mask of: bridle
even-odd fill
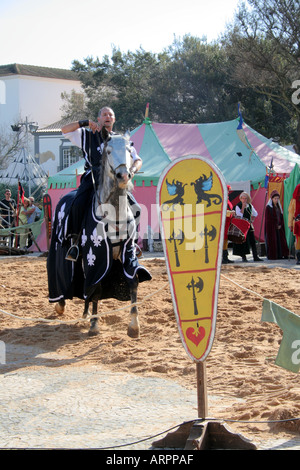
[[[125,164],[120,164],[115,169],[109,160],[109,155],[107,151],[106,151],[109,141],[113,138],[108,134],[107,138],[105,138],[103,143],[101,143],[99,134],[96,130],[97,141],[98,139],[99,149],[103,145],[101,157],[101,162],[100,169],[103,173],[104,164],[106,159],[113,177],[113,184],[111,189],[105,201],[102,201],[100,197],[100,191],[96,184],[93,168],[91,166],[91,172],[94,194],[98,204],[100,206],[107,203],[114,192],[118,184],[118,168]],[[89,152],[91,152],[91,133],[89,139]],[[129,151],[129,147],[126,147],[126,150]],[[102,158],[105,153],[105,159]]]

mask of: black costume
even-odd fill
[[[1,216],[0,223],[4,229],[15,226],[15,220],[14,218],[17,205],[14,199],[7,200],[6,198],[5,198],[1,200],[0,207],[0,212]],[[9,242],[11,247],[13,245],[14,235],[15,234],[11,234],[9,237]]]
[[[96,187],[96,183],[99,178],[99,172],[102,155],[101,146],[103,144],[103,140],[101,136],[98,132],[93,133],[82,127],[81,132],[81,148],[83,152],[85,160],[85,172],[81,178],[80,184],[74,197],[70,212],[68,224],[68,234],[78,236],[81,230],[83,215],[86,208],[92,201],[93,194]]]
[[[0,223],[2,224],[3,228],[8,228],[12,226],[13,226],[14,220],[14,210],[15,212],[17,206],[15,200],[13,199],[8,200],[4,198],[1,201],[0,207],[1,219]]]
[[[73,241],[77,244],[82,228],[82,223],[86,208],[90,206],[96,189],[97,183],[99,179],[100,167],[102,156],[102,147],[104,143],[101,134],[97,131],[94,133],[83,127],[79,130],[81,133],[81,140],[80,145],[85,159],[85,172],[81,178],[80,185],[76,191],[71,205],[67,229],[68,235],[73,237]],[[132,194],[128,192],[128,199],[138,227],[141,209]],[[65,135],[76,145],[80,143],[72,139],[72,137],[78,130]],[[73,260],[73,255],[69,259]]]
[[[247,219],[250,223],[250,227],[247,234],[246,240],[244,243],[240,244],[233,243],[233,255],[241,256],[245,262],[246,260],[246,255],[250,253],[250,247],[252,250],[254,261],[261,261],[257,253],[256,244],[253,225],[251,223],[251,219],[253,208],[252,204],[248,204],[246,208],[244,209],[243,214],[243,218]],[[240,202],[236,205],[242,210],[242,202]]]
[[[102,286],[102,298],[115,298],[119,300],[130,300],[129,287],[130,282],[137,276],[139,282],[151,280],[151,275],[147,269],[140,265],[137,258],[134,240],[135,236],[134,228],[128,231],[128,237],[121,244],[121,260],[113,260],[112,252],[113,246],[107,235],[105,219],[98,218],[94,211],[94,204],[90,205],[85,212],[82,224],[81,245],[82,262],[74,263],[66,260],[66,255],[70,247],[70,238],[66,236],[69,210],[73,203],[76,196],[76,191],[71,191],[60,200],[56,207],[51,239],[51,243],[47,260],[49,302],[58,302],[59,300],[76,298],[90,299],[100,282]]]

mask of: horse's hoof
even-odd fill
[[[139,338],[140,334],[140,333],[139,329],[136,329],[129,326],[127,331],[127,335],[131,338]]]
[[[58,302],[55,306],[55,312],[60,315],[62,315],[63,314],[65,309],[64,306],[59,305],[59,304]]]
[[[91,328],[88,332],[88,336],[93,337],[93,336],[97,336],[100,332],[99,328]]]

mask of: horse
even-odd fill
[[[138,338],[140,334],[140,328],[136,303],[139,282],[151,280],[151,275],[145,267],[140,265],[137,257],[135,241],[136,237],[138,213],[130,195],[133,186],[131,180],[130,168],[132,164],[129,135],[110,134],[103,130],[102,137],[104,143],[100,166],[99,181],[95,181],[95,188],[91,205],[86,210],[82,226],[80,241],[80,258],[75,262],[64,259],[71,244],[71,239],[67,235],[67,227],[70,208],[76,194],[76,190],[69,193],[61,199],[56,207],[47,262],[49,301],[55,304],[55,313],[64,314],[66,300],[76,297],[84,300],[83,318],[87,318],[89,314],[89,306],[92,302],[92,314],[90,321],[89,337],[99,334],[98,319],[97,312],[99,299],[114,298],[123,301],[131,300],[130,319],[127,331],[128,336],[132,338]]]

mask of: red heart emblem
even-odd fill
[[[190,327],[186,330],[186,334],[187,338],[193,342],[197,347],[199,344],[205,336],[205,330],[202,326],[198,328],[198,331],[195,331],[195,329],[191,327]]]

